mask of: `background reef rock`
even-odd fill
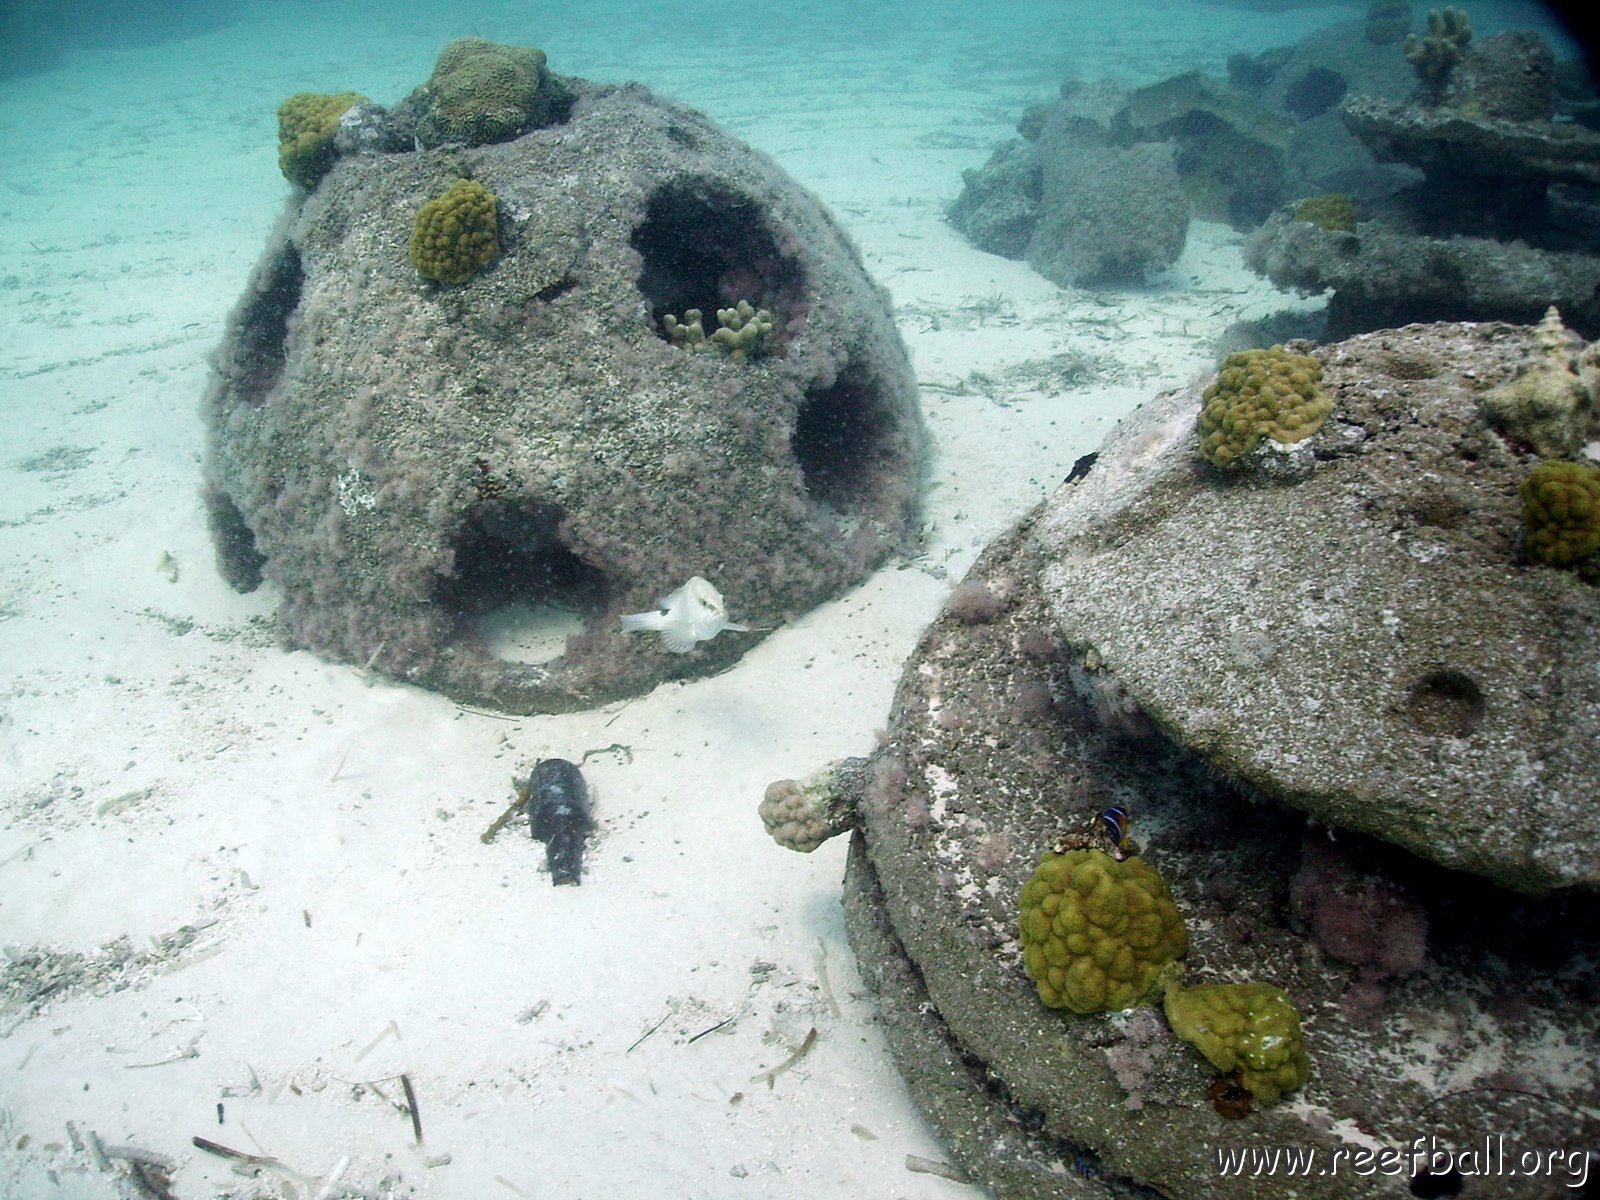
[[[1181,255],[1187,236],[1190,207],[1181,187],[1169,145],[1146,143],[1118,146],[1108,144],[1076,121],[1052,120],[1045,125],[1036,144],[1042,168],[1038,217],[1024,255],[1029,265],[1052,282],[1066,287],[1141,281],[1172,264]]]
[[[1342,126],[1340,103],[1358,94],[1399,101],[1415,91],[1416,77],[1399,44],[1375,45],[1367,38],[1365,21],[1339,23],[1313,32],[1293,45],[1254,56],[1232,56],[1227,64],[1229,81],[1272,114],[1288,122],[1288,136],[1281,144],[1284,171],[1276,181],[1279,203],[1328,191],[1341,192],[1363,201],[1381,198],[1405,180],[1404,173],[1374,162],[1367,150]],[[1237,212],[1236,227],[1243,228],[1259,223],[1271,206]]]
[[[702,574],[723,591],[733,620],[769,628],[860,579],[912,533],[924,437],[912,374],[884,293],[867,278],[855,248],[817,202],[772,163],[694,113],[636,86],[606,87],[575,80],[566,120],[502,144],[344,157],[277,229],[227,332],[207,398],[207,496],[221,567],[235,587],[252,588],[264,575],[282,591],[279,619],[287,642],[467,700],[519,711],[565,710],[728,665],[759,635],[728,633],[684,656],[663,654],[656,638],[621,634],[617,619]],[[500,257],[461,286],[429,284],[408,263],[407,247],[418,208],[466,175],[498,196]],[[763,355],[745,362],[671,345],[662,318],[741,301],[770,309],[778,323]]]
[[[1203,383],[1156,399],[1115,429],[1088,470],[985,552],[906,665],[886,742],[868,768],[833,775],[862,782],[845,895],[847,924],[864,976],[878,990],[890,1043],[912,1089],[964,1168],[1006,1200],[1092,1196],[1258,1197],[1260,1178],[1219,1174],[1218,1149],[1309,1147],[1324,1155],[1436,1138],[1439,1148],[1473,1149],[1490,1129],[1512,1146],[1564,1151],[1556,1173],[1466,1181],[1465,1196],[1549,1197],[1600,1138],[1600,774],[1600,593],[1576,573],[1531,566],[1521,558],[1518,482],[1538,458],[1485,424],[1478,398],[1544,354],[1533,329],[1495,324],[1412,326],[1315,348],[1335,410],[1323,430],[1292,450],[1296,470],[1222,478],[1197,456],[1195,426]],[[1302,1015],[1312,1076],[1281,1104],[1226,1121],[1207,1097],[1215,1073],[1151,1008],[1080,1017],[1044,1008],[1020,963],[1017,897],[1043,851],[1111,803],[1125,805],[1143,855],[1167,881],[1192,934],[1185,983],[1258,980],[1284,987]],[[1296,1177],[1298,1197],[1408,1196],[1410,1163],[1357,1172]]]
[[[1600,336],[1600,255],[1590,250],[1549,250],[1524,241],[1459,235],[1436,236],[1415,231],[1407,214],[1358,221],[1354,231],[1328,230],[1298,218],[1288,209],[1277,212],[1245,242],[1246,265],[1281,288],[1308,294],[1329,290],[1326,331],[1336,337],[1398,323],[1455,320],[1534,322],[1551,303],[1557,306],[1570,326],[1588,336]]]
[[[1066,81],[1057,100],[1029,109],[1018,122],[1019,138],[1000,144],[985,165],[963,172],[963,189],[948,211],[951,221],[975,246],[988,252],[1021,259],[1060,284],[1136,281],[1169,264],[1183,246],[1170,229],[1186,212],[1251,230],[1287,201],[1332,190],[1366,200],[1384,196],[1407,181],[1407,172],[1379,164],[1340,122],[1339,103],[1354,93],[1399,100],[1414,90],[1415,77],[1398,46],[1375,48],[1365,39],[1363,22],[1352,21],[1322,29],[1290,47],[1229,59],[1227,81],[1194,70],[1133,90],[1109,81]],[[1142,235],[1148,243],[1139,253],[1120,248]],[[1113,252],[1102,252],[1096,240],[1104,238]]]
[[[1310,293],[1330,289],[1327,330],[1335,336],[1409,322],[1448,320],[1535,321],[1550,303],[1559,307],[1568,324],[1589,337],[1600,336],[1600,136],[1560,109],[1574,97],[1557,92],[1552,51],[1534,34],[1501,34],[1472,43],[1443,85],[1443,103],[1401,102],[1354,94],[1336,110],[1345,127],[1378,160],[1422,177],[1394,193],[1360,205],[1355,230],[1323,229],[1296,219],[1291,209],[1275,212],[1246,244],[1247,263],[1281,287]]]

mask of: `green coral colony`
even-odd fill
[[[1239,1081],[1262,1104],[1276,1103],[1285,1093],[1302,1086],[1310,1072],[1298,1013],[1286,993],[1271,984],[1251,982],[1170,987],[1162,1003],[1169,1025],[1180,1038],[1196,1047],[1212,1065],[1225,1074],[1237,1073]]]
[[[475,36],[452,41],[441,52],[430,80],[418,90],[423,101],[416,136],[423,147],[430,148],[448,143],[478,146],[511,140],[529,129],[543,127],[559,119],[572,102],[572,92],[566,81],[548,71],[545,54],[536,48],[498,44]]]
[[[409,259],[420,275],[445,284],[463,284],[496,257],[499,250],[496,231],[498,204],[497,197],[480,183],[464,178],[456,181],[441,195],[425,203],[417,213],[409,245]]]
[[[1165,883],[1154,868],[1137,856],[1121,858],[1098,848],[1076,848],[1045,854],[1021,892],[1019,925],[1025,969],[1046,1006],[1085,1015],[1160,1002],[1174,1033],[1197,1048],[1216,1069],[1233,1077],[1261,1104],[1271,1104],[1304,1083],[1310,1071],[1297,1011],[1283,990],[1265,983],[1203,985],[1185,988],[1178,983],[1188,945],[1188,931]]]
[[[313,188],[330,168],[335,158],[334,138],[343,113],[367,98],[353,91],[333,94],[302,92],[286,98],[278,108],[280,170],[289,181],[302,187]]]
[[[1322,365],[1314,356],[1287,352],[1281,344],[1268,348],[1233,352],[1226,357],[1215,381],[1203,392],[1203,406],[1197,422],[1202,456],[1219,469],[1232,470],[1266,438],[1288,445],[1305,440],[1319,429],[1332,411],[1332,403],[1321,386]]]
[[[1571,461],[1554,460],[1541,463],[1530,472],[1521,486],[1526,524],[1525,548],[1529,559],[1555,566],[1572,566],[1600,551],[1600,468]]]
[[[1136,856],[1120,861],[1094,848],[1046,854],[1021,894],[1021,934],[1025,967],[1046,1006],[1082,1013],[1124,1009],[1145,1001],[1158,989],[1168,968],[1188,950],[1188,932],[1163,881],[1155,870]]]

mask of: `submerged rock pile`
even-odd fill
[[[1326,229],[1290,210],[1277,211],[1253,237],[1246,250],[1250,266],[1282,287],[1311,292],[1331,289],[1327,327],[1333,336],[1412,321],[1457,320],[1533,321],[1553,303],[1572,327],[1593,338],[1600,332],[1600,132],[1557,117],[1556,66],[1550,49],[1533,33],[1504,33],[1465,46],[1440,34],[1438,55],[1417,62],[1424,83],[1406,102],[1355,94],[1338,111],[1347,129],[1378,161],[1420,171],[1421,181],[1368,205],[1352,229]]]

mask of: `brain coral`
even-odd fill
[[[1277,1103],[1282,1094],[1303,1085],[1310,1071],[1297,1011],[1285,992],[1270,984],[1253,982],[1234,984],[1210,984],[1191,987],[1174,986],[1165,993],[1164,1008],[1169,1024],[1178,1036],[1196,1047],[1219,1072],[1238,1072],[1240,1082],[1263,1104]]]
[[[313,188],[331,166],[335,158],[334,139],[341,116],[355,104],[367,98],[355,92],[332,94],[302,92],[289,96],[279,107],[279,165],[282,172],[291,182],[306,188]]]
[[[416,136],[426,149],[449,142],[476,146],[511,140],[530,129],[544,126],[561,119],[572,99],[568,87],[547,70],[545,53],[535,48],[498,44],[473,36],[452,41],[441,51],[429,82],[418,90],[422,105]]]
[[[1085,849],[1045,855],[1020,895],[1020,927],[1025,968],[1046,1005],[1082,1013],[1125,1009],[1144,1001],[1164,981],[1169,967],[1188,950],[1187,931],[1167,888],[1155,870],[1136,856],[1119,862],[1099,850]]]
[[[1530,559],[1558,566],[1572,565],[1600,550],[1600,468],[1569,461],[1547,461],[1534,468],[1522,483],[1526,532],[1526,551]]]
[[[475,180],[459,179],[441,195],[423,205],[416,217],[409,245],[410,261],[420,274],[435,281],[453,284],[464,283],[496,257],[498,250],[496,227],[498,205],[496,196]]]
[[[1233,352],[1226,357],[1215,381],[1203,393],[1203,406],[1197,422],[1201,454],[1217,468],[1232,469],[1266,437],[1284,444],[1302,441],[1317,431],[1330,413],[1333,405],[1321,386],[1322,364],[1312,356],[1287,352],[1280,344],[1269,348]]]

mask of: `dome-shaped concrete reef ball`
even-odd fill
[[[855,583],[914,536],[925,441],[913,375],[887,300],[830,214],[777,166],[695,113],[635,85],[607,86],[550,74],[536,50],[512,54],[524,82],[513,98],[495,97],[495,122],[441,119],[473,99],[450,72],[515,49],[467,39],[446,49],[432,79],[391,110],[357,101],[340,115],[331,166],[294,196],[228,326],[207,394],[206,500],[221,571],[241,591],[267,580],[281,592],[278,614],[286,643],[472,702],[517,712],[567,711],[727,667],[766,631]],[[648,609],[698,575],[725,596],[730,630],[684,654],[664,653],[660,639],[623,633],[619,615]]]

